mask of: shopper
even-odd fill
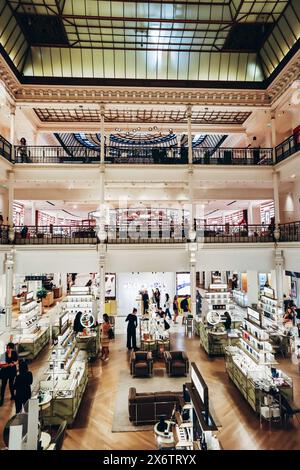
[[[225,318],[225,322],[224,323],[225,329],[226,331],[230,331],[231,329],[231,322],[232,322],[229,312],[225,311],[224,314]]]
[[[74,320],[73,329],[74,333],[83,332],[84,328],[84,327],[81,322],[81,318],[83,314],[80,310],[76,315]]]
[[[288,323],[293,323],[294,317],[294,313],[292,309],[293,308],[288,307],[284,315],[283,322],[284,325]]]
[[[233,274],[232,279],[232,290],[237,289],[238,285],[238,279],[236,274]]]
[[[290,298],[289,296],[288,299],[286,295],[283,295],[283,301],[284,311],[285,313],[290,304],[291,299]]]
[[[173,313],[174,315],[173,320],[174,324],[177,324],[177,318],[179,313],[178,310],[179,312],[178,300],[177,295],[175,295],[173,301]]]
[[[125,321],[128,322],[127,331],[127,345],[128,351],[132,349],[137,350],[136,343],[136,338],[137,318],[137,309],[135,308],[134,307],[132,313],[128,315]]]
[[[199,291],[200,290],[197,290],[196,297],[196,312],[197,316],[200,316],[202,308],[202,297]]]
[[[22,408],[31,397],[31,387],[33,380],[32,373],[28,369],[28,364],[24,361],[19,362],[19,373],[15,378],[14,385],[15,399],[16,415],[22,411]]]
[[[101,353],[101,359],[106,362],[109,360],[109,346],[110,340],[109,331],[111,327],[109,320],[109,316],[105,313],[103,316],[103,322],[101,326],[101,348],[102,346]]]
[[[21,163],[26,163],[28,162],[27,145],[26,139],[24,137],[20,139],[20,145],[19,149],[21,161]]]
[[[165,302],[164,306],[165,308],[165,312],[169,319],[173,319],[172,318],[170,311],[170,304],[171,304],[169,295],[167,292],[165,295]]]
[[[183,325],[184,325],[187,317],[190,310],[188,300],[189,296],[187,294],[181,301],[180,306],[183,312],[182,326]]]
[[[0,406],[2,406],[4,401],[6,386],[9,381],[9,387],[11,395],[11,400],[14,400],[14,382],[16,375],[17,370],[16,367],[18,364],[18,357],[14,344],[10,342],[7,344],[5,356],[5,362],[1,364],[1,374],[2,382],[1,389]]]
[[[159,290],[157,287],[154,292],[154,298],[157,308],[160,308],[160,299],[161,295]]]
[[[145,289],[142,294],[143,308],[143,314],[146,315],[144,314],[148,313],[149,307],[149,295],[147,289]]]

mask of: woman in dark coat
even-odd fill
[[[130,351],[132,349],[137,350],[136,343],[136,334],[137,322],[137,318],[136,313],[137,315],[137,309],[133,307],[133,312],[127,316],[126,320],[124,321],[128,322],[127,331],[127,347]]]
[[[17,414],[21,412],[22,408],[31,397],[31,386],[33,379],[32,373],[28,370],[28,366],[26,362],[22,361],[19,365],[19,374],[15,378],[14,384],[15,396],[15,405]]]
[[[16,374],[17,373],[18,357],[14,344],[10,342],[7,344],[6,349],[5,358],[5,362],[0,364],[1,369],[1,373],[2,383],[1,387],[0,406],[3,405],[7,383],[9,383],[9,385],[11,396],[11,400],[14,400],[14,387],[13,387]]]

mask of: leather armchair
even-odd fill
[[[153,371],[153,364],[152,353],[150,352],[138,351],[136,352],[132,352],[130,360],[130,365],[131,375],[136,376],[151,376]]]
[[[166,351],[164,354],[165,363],[166,367],[167,374],[170,376],[183,376],[188,374],[189,370],[189,360],[185,352],[181,351]]]

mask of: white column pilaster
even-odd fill
[[[100,153],[100,163],[103,164],[105,163],[105,121],[104,123],[105,115],[105,110],[104,106],[101,106],[100,110],[101,120],[101,134]]]
[[[191,313],[194,317],[196,314],[196,259],[197,249],[198,251],[197,243],[190,243],[189,246],[189,257],[190,271],[191,293]]]
[[[279,189],[279,172],[278,172],[275,170],[274,169],[273,176],[273,183],[274,201],[275,217],[275,221],[276,225],[279,224],[280,224],[280,208]]]
[[[13,179],[14,175],[13,171],[9,171],[8,174],[8,225],[13,226],[13,211],[14,193],[14,183]]]
[[[187,109],[187,116],[188,134],[188,162],[190,165],[193,164],[193,160],[192,141],[192,121],[191,123],[192,115],[192,110],[191,106],[188,106]]]
[[[5,322],[7,329],[10,329],[12,325],[12,306],[13,288],[13,284],[14,262],[14,251],[12,250],[6,254],[5,265],[5,278],[6,282],[5,295],[5,304],[6,320]]]
[[[103,318],[103,316],[105,312],[105,277],[106,255],[106,246],[104,245],[98,245],[99,253],[99,288],[98,292],[99,296],[99,309],[98,320]]]
[[[271,143],[273,151],[273,162],[276,163],[276,159],[275,148],[277,143],[276,126],[276,120],[275,115],[276,117],[276,112],[277,111],[273,110],[271,112]]]
[[[284,272],[284,260],[283,251],[279,249],[275,249],[275,264],[276,286],[276,296],[279,303],[282,304],[283,300],[283,294]]]

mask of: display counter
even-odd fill
[[[72,333],[67,333],[66,338],[57,346],[53,348],[49,360],[48,366],[44,374],[43,380],[39,384],[40,389],[39,394],[42,400],[44,394],[51,394],[52,398],[50,405],[45,409],[41,411],[41,417],[45,425],[60,425],[62,420],[66,420],[69,426],[73,423],[76,417],[88,380],[86,354],[84,351],[79,351],[77,347]]]
[[[268,390],[271,387],[277,387],[286,397],[291,398],[293,397],[293,385],[291,379],[280,371],[278,370],[280,377],[276,378],[272,377],[270,370],[267,366],[257,366],[253,363],[236,348],[228,347],[226,349],[225,360],[226,370],[230,378],[235,385],[255,412],[260,413],[260,408],[261,390],[264,389]]]
[[[233,345],[239,341],[239,336],[236,330],[236,335],[232,334],[229,341],[228,334],[226,331],[214,331],[213,328],[206,326],[202,321],[198,321],[197,328],[199,332],[200,339],[200,343],[208,355],[213,356],[221,356],[225,354],[225,348],[229,343]],[[231,334],[235,332],[235,330],[231,330]]]
[[[83,350],[87,352],[88,357],[93,359],[97,358],[100,350],[100,328],[99,326],[96,330],[86,333],[78,333],[76,336],[76,344],[79,350]]]
[[[53,287],[52,292],[53,290],[54,299],[58,299],[62,297],[62,287]]]
[[[30,354],[25,358],[31,360],[35,359],[44,347],[49,343],[50,337],[50,330],[49,326],[44,326],[35,332],[27,335],[21,335],[18,339],[18,343],[19,351],[26,352],[28,351]]]

